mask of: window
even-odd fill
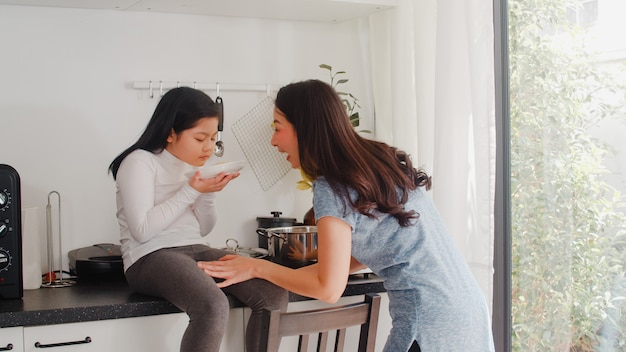
[[[509,348],[514,351],[626,351],[626,150],[623,138],[626,134],[625,81],[626,41],[620,33],[626,33],[625,21],[618,15],[626,12],[622,0],[575,1],[557,0],[531,1],[523,0],[507,0],[499,3],[496,8],[503,17],[502,44],[502,124],[499,142],[505,152],[499,161],[505,164],[500,173],[499,199],[504,210],[499,228],[503,236],[496,244],[504,255],[496,259],[496,267],[510,268],[496,273],[495,285],[509,284],[510,291],[500,292],[505,302],[494,303],[494,311],[505,312],[494,315],[494,327],[510,313],[510,340],[496,341],[500,351]]]

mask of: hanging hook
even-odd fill
[[[179,87],[180,89],[180,81],[177,81],[176,85],[178,89]]]
[[[163,92],[163,81],[159,81],[159,85],[160,97],[163,97],[164,93]]]
[[[149,81],[149,96],[152,100],[154,97],[153,88],[152,81]]]
[[[220,97],[220,86],[219,82],[216,82],[216,96],[219,97]]]
[[[271,96],[271,91],[269,83],[267,83],[266,86],[266,94],[268,97]]]
[[[193,83],[193,88],[196,89],[197,89],[197,83],[195,80]]]

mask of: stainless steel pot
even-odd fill
[[[279,211],[271,211],[272,217],[257,217],[257,227],[265,229],[270,228],[286,227],[298,225],[295,218],[291,218],[279,217],[283,213]],[[264,235],[259,235],[258,238],[259,247],[261,248],[268,249],[268,243],[269,241],[268,236]]]
[[[268,256],[273,262],[293,268],[297,268],[309,265],[317,262],[317,251],[318,247],[317,234],[317,226],[289,226],[291,227],[257,228],[257,234],[268,238],[268,248],[269,252]]]

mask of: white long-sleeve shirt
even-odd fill
[[[116,183],[117,218],[120,226],[121,248],[125,271],[141,257],[159,249],[195,244],[209,244],[205,237],[213,228],[216,222],[215,193],[199,193],[188,184],[188,177],[184,174],[196,170],[193,166],[181,161],[166,150],[156,154],[143,150],[136,150],[129,154],[122,162],[117,172]]]

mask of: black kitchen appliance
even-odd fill
[[[79,281],[121,280],[125,279],[120,245],[104,243],[86,247],[75,249],[68,252],[70,272],[70,274],[77,276]]]
[[[22,256],[21,215],[20,178],[18,173],[13,167],[4,164],[0,164],[0,298],[5,299],[21,298],[23,295],[23,279]]]

